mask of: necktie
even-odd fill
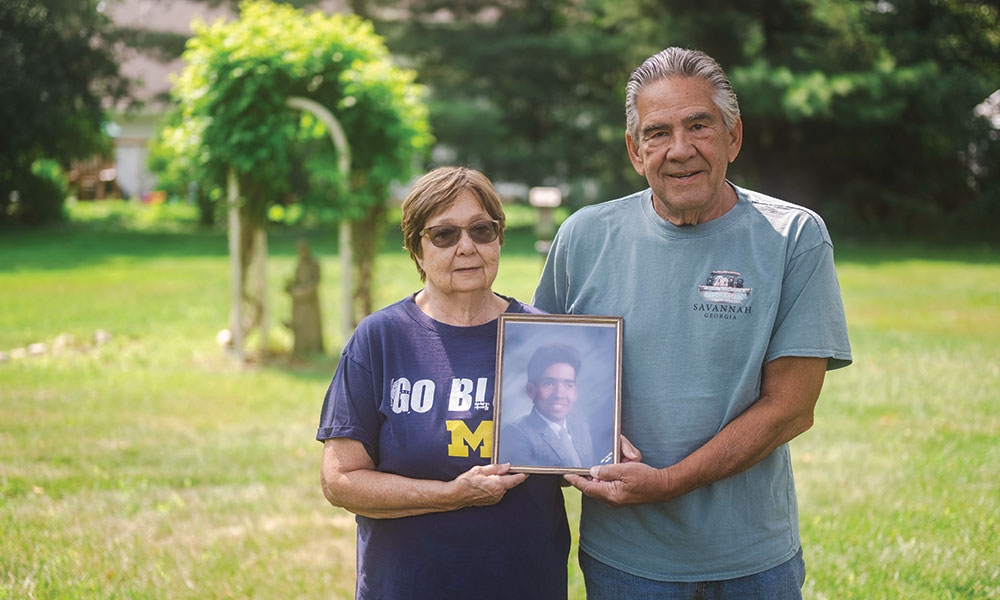
[[[579,467],[583,466],[580,458],[570,438],[567,427],[563,426],[560,430],[559,437],[562,447],[562,451],[561,453],[565,460],[565,466],[574,467]]]

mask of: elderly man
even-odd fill
[[[624,319],[622,433],[640,450],[643,461],[593,467],[589,476],[564,476],[584,493],[579,557],[590,600],[642,597],[670,598],[799,599],[805,576],[788,442],[810,428],[826,370],[846,366],[852,360],[830,237],[821,218],[813,211],[737,186],[727,180],[727,167],[740,153],[743,127],[736,96],[717,61],[701,52],[669,47],[646,60],[632,75],[626,87],[626,147],[633,166],[650,187],[633,195],[581,209],[563,224],[554,241],[532,303],[551,313],[621,315]]]

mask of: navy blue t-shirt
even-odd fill
[[[497,333],[497,321],[474,327],[457,327],[434,321],[421,311],[411,296],[364,318],[345,348],[323,404],[317,440],[341,437],[362,441],[378,470],[418,479],[451,480],[476,465],[489,464],[492,451],[492,425]],[[358,598],[404,598],[557,599],[566,597],[567,564],[570,540],[559,477],[533,474],[523,483],[510,490],[497,505],[392,519],[373,519],[357,515]],[[511,299],[507,312],[540,312]]]

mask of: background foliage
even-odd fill
[[[836,231],[947,238],[956,235],[992,239],[992,224],[1000,215],[1000,2],[993,0],[751,0],[737,3],[717,0],[350,0],[349,8],[372,23],[398,61],[412,68],[430,91],[430,122],[438,143],[424,167],[440,163],[465,163],[483,169],[493,180],[529,185],[557,184],[564,188],[570,205],[577,206],[625,194],[643,185],[629,165],[623,147],[623,85],[629,73],[643,58],[667,45],[693,46],[714,55],[730,74],[742,102],[745,124],[744,150],[731,171],[734,181],[820,210]],[[90,68],[65,68],[68,79],[49,79],[22,67],[25,57],[60,71],[89,53],[71,51],[87,31],[100,34],[92,40],[120,39],[163,58],[177,55],[181,40],[151,31],[111,29],[93,0],[12,0],[3,5],[0,47],[12,59],[0,62],[11,75],[0,79],[5,98],[17,98],[18,120],[4,112],[8,147],[17,149],[18,161],[2,161],[24,175],[35,158],[66,159],[59,148],[39,152],[26,141],[56,140],[35,115],[93,115],[93,111],[38,110],[59,96],[64,82],[111,82],[111,57],[106,42]],[[294,196],[309,199],[325,179],[299,167],[317,153],[306,144],[283,153],[274,149],[274,138],[250,137],[222,142],[249,149],[254,139],[274,153],[275,163],[259,170],[294,183]],[[359,186],[360,206],[387,192]],[[278,138],[296,128],[265,120]],[[216,83],[225,88],[238,83],[232,72]],[[165,184],[184,178],[163,169]],[[993,93],[993,109],[975,110]],[[327,72],[323,90],[336,89]],[[205,0],[210,4],[238,4],[233,0]],[[313,6],[309,0],[295,0],[294,6]],[[262,55],[255,66],[272,67]],[[321,41],[303,28],[303,38]],[[375,145],[381,135],[365,139]]]
[[[351,144],[351,163],[355,181],[339,182],[335,168],[307,175],[324,181],[320,187],[328,194],[341,185],[351,192],[326,200],[337,214],[359,219],[367,208],[383,202],[388,184],[409,177],[415,154],[430,143],[418,86],[413,85],[414,73],[397,67],[372,27],[354,15],[310,14],[267,2],[242,3],[240,20],[197,26],[183,57],[187,65],[175,84],[181,128],[188,134],[182,141],[197,140],[195,148],[179,147],[176,153],[181,160],[194,154],[217,187],[222,187],[226,168],[235,167],[253,202],[261,202],[253,210],[265,213],[267,205],[288,200],[294,168],[301,168],[302,155],[295,155],[297,145],[307,140],[322,140],[309,148],[326,165],[336,165],[336,154],[325,127],[309,116],[302,116],[284,105],[289,96],[309,97],[331,110],[340,121]]]
[[[433,90],[432,122],[440,143],[454,152],[446,158],[478,164],[496,179],[568,186],[575,205],[617,197],[642,185],[627,162],[623,141],[623,89],[629,73],[647,56],[668,45],[698,48],[714,56],[729,74],[740,97],[745,125],[744,147],[730,174],[736,182],[822,211],[834,227],[842,225],[858,233],[931,234],[937,232],[992,235],[988,217],[1000,216],[1000,136],[987,117],[973,110],[1000,86],[1000,3],[993,1],[937,0],[856,1],[842,0],[757,0],[735,3],[722,0],[619,0],[475,1],[415,0],[407,4],[415,18],[378,20],[393,50],[414,60],[422,81]],[[387,0],[369,0],[369,10],[398,4]]]
[[[111,147],[102,131],[106,103],[113,103],[127,95],[128,83],[119,76],[115,43],[118,37],[114,24],[97,8],[97,0],[4,0],[0,5],[0,226],[11,223],[35,224],[63,218],[62,205],[65,195],[65,178],[60,171],[36,162],[50,160],[67,165],[69,160],[107,151]],[[12,201],[11,191],[19,191],[16,202]]]
[[[417,0],[408,5],[413,18],[375,21],[386,34],[392,51],[413,61],[421,80],[432,90],[431,119],[439,144],[439,160],[473,164],[496,180],[535,185],[563,185],[574,207],[599,200],[610,190],[620,191],[635,188],[635,175],[624,153],[623,89],[637,40],[622,33],[628,24],[614,21],[602,3],[565,0],[496,2]]]
[[[377,239],[385,229],[385,203],[391,183],[406,181],[419,162],[415,159],[431,142],[421,90],[414,82],[415,73],[398,67],[370,24],[355,15],[307,14],[291,7],[260,1],[242,3],[238,20],[197,25],[184,55],[186,65],[174,88],[179,107],[158,138],[157,162],[174,184],[180,184],[186,174],[211,198],[221,198],[229,168],[237,173],[243,203],[241,212],[246,230],[265,229],[271,208],[297,201],[333,217],[354,221],[352,241],[359,272],[355,294],[360,315],[371,313],[370,274]],[[333,113],[343,129],[349,146],[350,176],[346,182],[337,167],[338,157],[326,126],[309,113],[302,114],[285,106],[289,97],[309,98]],[[246,234],[243,256],[253,255]]]

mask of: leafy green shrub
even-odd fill
[[[65,220],[65,202],[68,192],[68,184],[65,174],[56,161],[50,160],[38,160],[31,164],[30,174],[19,170],[13,170],[0,174],[0,224],[8,223],[30,225],[38,225]]]

